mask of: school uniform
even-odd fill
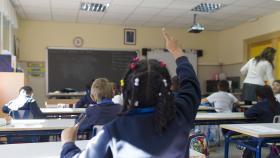
[[[86,95],[81,98],[75,105],[76,108],[86,108],[91,104],[96,104],[96,102],[92,100],[92,98],[90,96],[90,90],[87,90],[86,93]]]
[[[120,116],[109,124],[105,125],[103,129],[98,133],[96,137],[92,138],[84,151],[82,151],[72,142],[64,143],[60,158],[68,158],[72,157],[77,158],[95,157],[102,158],[116,157],[129,158],[184,158],[189,157],[189,142],[188,138],[190,130],[194,127],[194,122],[198,107],[200,103],[201,96],[199,84],[195,73],[191,65],[186,57],[181,57],[176,60],[177,66],[177,75],[179,79],[181,89],[179,90],[174,102],[177,108],[176,116],[172,122],[168,126],[165,131],[161,134],[156,133],[153,121],[155,114],[155,110],[152,105],[144,108],[137,108],[131,111],[126,115]]]
[[[255,105],[254,105],[250,108],[244,112],[244,115],[249,118],[256,118],[256,122],[259,123],[272,123],[275,115],[279,115],[280,113],[280,103],[277,102],[276,109],[276,113],[273,113],[270,109],[268,100],[264,100],[264,101],[259,102]]]
[[[254,105],[250,108],[244,112],[245,117],[252,118],[256,118],[256,122],[259,123],[272,123],[275,115],[279,115],[280,113],[280,103],[277,102],[276,108],[276,112],[274,114],[270,109],[268,100],[264,100],[260,102],[259,102],[255,105]],[[255,153],[252,151],[246,148],[243,153],[243,158],[253,158]],[[257,144],[257,142],[252,141],[248,141],[246,144],[253,146],[256,146]]]
[[[19,110],[24,110],[29,111],[29,118],[38,119],[45,118],[45,116],[41,111],[38,105],[35,100],[32,97],[28,96],[24,96],[26,97],[22,100],[23,102],[19,99],[18,98],[11,101],[2,107],[2,111],[9,114],[13,117],[17,117],[15,116],[13,116],[13,111],[17,112]],[[18,119],[20,118],[15,118]]]
[[[275,94],[276,101],[280,103],[280,94]]]
[[[207,97],[208,102],[214,105],[216,113],[217,112],[232,112],[233,106],[233,104],[238,102],[238,100],[235,96],[230,93],[223,91],[218,91],[220,92],[216,92]]]
[[[118,104],[113,103],[111,99],[102,99],[101,101],[96,104],[92,105],[86,109],[86,118],[82,123],[79,128],[80,131],[90,130],[91,131],[94,125],[103,125],[111,121],[116,118],[116,117],[122,110],[122,106]]]
[[[242,91],[243,99],[246,101],[255,101],[256,99],[256,95],[255,93],[257,88],[265,85],[264,81],[267,80],[268,80],[270,85],[273,83],[274,79],[273,74],[273,70],[272,66],[268,61],[264,60],[259,61],[257,64],[257,61],[254,59],[256,58],[252,58],[242,67],[240,71],[242,75],[246,75],[244,82]]]

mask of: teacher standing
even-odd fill
[[[265,80],[267,80],[269,85],[271,85],[274,80],[273,72],[274,66],[273,62],[275,55],[276,51],[273,47],[268,47],[264,49],[260,55],[250,59],[240,70],[242,75],[246,75],[243,85],[242,95],[246,105],[248,104],[252,104],[252,101],[256,101],[256,90],[257,88],[265,85]]]

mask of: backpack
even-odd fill
[[[205,135],[199,130],[192,130],[189,137],[190,143],[190,149],[192,149],[203,154],[207,156],[209,155],[209,152],[207,140]]]

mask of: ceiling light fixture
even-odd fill
[[[109,7],[109,3],[105,4],[98,3],[94,3],[82,2],[80,6],[80,10],[84,11],[95,12],[103,12]]]
[[[220,9],[221,8],[225,6],[219,3],[200,3],[200,4],[191,9],[191,11],[203,12],[210,13],[214,12]]]

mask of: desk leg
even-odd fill
[[[229,152],[229,146],[230,140],[230,136],[232,132],[230,130],[225,136],[224,152],[224,158],[228,158]]]
[[[261,158],[261,153],[262,149],[263,139],[258,139],[258,143],[256,147],[256,158]]]

